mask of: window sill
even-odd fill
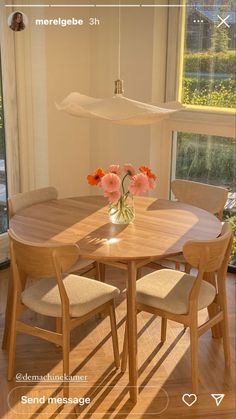
[[[211,106],[195,105],[183,104],[184,107],[185,105],[185,109],[184,110],[192,112],[204,112],[216,115],[231,115],[235,116],[236,113],[234,108],[213,107]]]

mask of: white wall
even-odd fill
[[[70,196],[84,194],[88,193],[88,187],[86,181],[86,177],[89,169],[90,161],[90,128],[88,120],[78,119],[57,110],[55,106],[55,102],[59,103],[67,94],[73,91],[79,91],[89,94],[90,86],[90,35],[87,27],[60,28],[52,27],[46,29],[46,51],[47,85],[48,130],[49,182],[58,188],[61,196]],[[56,9],[47,12],[47,17],[52,18],[62,16],[69,19],[74,14],[68,9]],[[87,9],[81,14],[84,18],[88,19],[89,13]],[[80,16],[81,12],[74,12],[76,15]]]
[[[110,164],[130,162],[136,166],[143,164],[150,164],[159,177],[159,194],[163,196],[167,194],[166,186],[161,188],[163,168],[165,164],[162,157],[165,147],[158,137],[163,128],[163,123],[154,129],[149,126],[118,126],[102,121],[93,121],[72,117],[56,109],[55,102],[60,102],[69,92],[76,91],[98,97],[109,97],[113,95],[114,81],[117,77],[118,35],[118,9],[110,8],[91,9],[47,8],[42,9],[26,9],[31,25],[24,32],[15,34],[16,44],[16,64],[18,93],[21,163],[21,189],[25,190],[50,184],[57,187],[61,197],[100,192],[95,188],[89,188],[86,179],[87,174],[100,166],[106,167]],[[159,35],[165,40],[163,34],[163,23],[166,18],[163,11],[158,11],[158,21],[156,17],[157,13],[154,8],[138,9],[125,9],[121,9],[121,76],[124,80],[125,95],[133,99],[150,103],[152,99],[160,101],[164,99],[166,50],[164,41],[160,44]],[[87,24],[82,27],[65,28],[53,27],[33,27],[32,22],[36,17],[53,18],[70,18],[74,15],[88,20],[89,16],[96,16],[100,21],[100,26],[92,27]],[[159,94],[154,91],[158,86]],[[162,28],[157,28],[161,21]]]
[[[152,35],[153,27],[153,10],[126,9],[122,9],[121,14],[121,77],[124,81],[125,95],[130,98],[137,100],[150,102],[152,94],[152,51],[153,39]],[[107,166],[113,162],[123,164],[129,162],[137,166],[141,164],[149,164],[150,134],[150,126],[121,126],[99,121],[93,121],[91,124],[91,146],[90,150],[91,162],[91,169],[101,166]],[[92,51],[91,95],[108,97],[113,95],[114,91],[114,82],[117,78],[118,74],[118,9],[104,9],[99,14],[102,24],[98,31],[93,32],[91,41]],[[94,187],[92,192],[97,193]]]

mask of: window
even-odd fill
[[[236,42],[236,13],[234,9],[234,0],[228,0],[217,2],[216,6],[210,1],[205,7],[203,1],[199,1],[198,5],[192,6],[193,2],[189,0],[187,2],[185,28],[184,53],[182,88],[181,96],[183,103],[193,105],[198,105],[214,107],[232,108],[236,107],[236,77],[235,73],[236,63],[236,56],[235,52]]]
[[[185,179],[224,187],[228,188],[230,193],[224,213],[224,218],[228,220],[232,224],[234,235],[234,239],[230,261],[231,268],[235,273],[236,263],[236,176],[236,166],[235,162],[236,150],[236,139],[225,137],[196,134],[184,132],[179,132],[174,134],[173,151],[172,178]]]
[[[1,76],[1,72],[0,75],[0,234],[1,234],[7,231],[8,222],[7,217],[7,213],[6,198],[7,194],[6,177],[5,150],[4,131],[4,123],[3,106],[2,91]]]
[[[172,91],[179,92],[178,98],[184,103],[191,106],[170,118],[168,133],[172,149],[172,167],[170,175],[172,178],[180,178],[227,187],[230,192],[225,218],[229,218],[234,230],[234,242],[230,261],[235,271],[236,261],[236,171],[235,158],[236,152],[235,127],[235,118],[233,110],[236,106],[236,77],[235,73],[236,63],[236,23],[235,0],[222,0],[205,2],[201,0],[197,2],[186,0],[186,9],[178,19],[185,19],[183,24],[184,34],[174,30],[174,18],[170,21],[171,26],[169,48],[171,52],[168,56],[173,57],[174,52],[172,45],[175,39],[180,39],[175,45],[178,50],[178,60],[184,64],[173,82]]]
[[[236,140],[232,138],[223,137],[188,133],[184,132],[178,132],[175,146],[176,150],[172,176],[174,178],[184,179],[226,187],[232,192],[236,192],[236,166],[235,162],[236,150]]]

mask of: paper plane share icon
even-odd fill
[[[211,395],[215,400],[217,406],[219,406],[223,399],[225,395],[226,394],[211,394]]]

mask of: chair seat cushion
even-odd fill
[[[75,264],[68,270],[68,273],[75,273],[77,271],[86,270],[86,268],[91,269],[93,268],[94,261],[92,260],[79,258]]]
[[[171,257],[167,257],[166,260],[175,262],[185,264],[187,263],[183,255],[184,254],[179,254],[181,255],[176,255]]]
[[[95,280],[71,274],[62,279],[69,299],[70,307],[70,317],[79,317],[86,314],[112,299],[119,294],[119,290],[115,287]],[[24,305],[36,312],[45,315],[55,317],[61,317],[61,302],[58,285],[55,278],[47,278],[38,281],[38,282],[24,290],[21,295],[21,299]]]
[[[143,277],[137,281],[137,302],[175,314],[186,314],[188,310],[189,295],[196,278],[186,273],[169,269],[163,269],[151,273]],[[198,301],[198,311],[206,307],[212,303],[216,294],[216,290],[213,285],[203,280],[201,284]]]
[[[187,263],[183,255],[184,254],[179,254],[181,255],[175,255],[168,257],[164,258],[166,259],[161,259],[153,262],[160,266],[164,266],[162,267],[164,268],[167,262],[179,263],[185,265]]]

